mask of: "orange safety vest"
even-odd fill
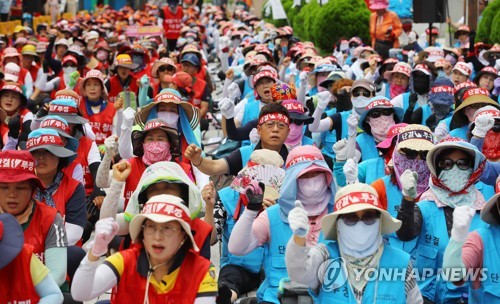
[[[182,25],[183,12],[182,7],[178,7],[176,14],[170,11],[169,7],[165,6],[163,9],[164,17],[163,22],[164,34],[167,39],[177,39],[179,38]]]
[[[0,270],[0,294],[2,303],[38,303],[40,298],[36,290],[31,276],[30,265],[33,252],[33,247],[25,243],[23,248],[16,258],[13,260],[6,266]]]
[[[33,246],[33,253],[45,264],[44,254],[45,250],[45,241],[51,227],[54,221],[58,211],[54,208],[44,204],[37,201],[36,200],[35,205],[34,212],[28,226],[24,232],[24,243]]]
[[[112,135],[113,127],[113,120],[116,113],[116,109],[114,108],[114,104],[107,102],[106,106],[101,112],[97,114],[89,115],[86,108],[85,102],[81,102],[79,108],[81,113],[84,118],[88,119],[94,133],[96,137],[95,141],[97,145],[103,144],[106,138]]]
[[[118,75],[114,75],[116,76],[111,77],[109,81],[110,81],[110,90],[108,94],[108,98],[109,102],[115,102],[117,96],[123,91],[127,89],[123,87],[121,83]],[[128,85],[128,91],[133,92],[136,96],[138,95],[137,78],[133,75],[131,73],[130,77],[131,77],[130,81]]]
[[[153,286],[149,285],[148,298],[150,304],[191,304],[195,302],[199,287],[210,267],[210,261],[190,251],[188,251],[180,267],[178,275],[172,290],[164,294],[158,294]],[[111,303],[142,303],[144,299],[147,279],[139,274],[137,270],[137,264],[142,248],[138,247],[134,247],[120,252],[123,258],[124,268],[118,283],[113,289]]]

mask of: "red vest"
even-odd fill
[[[103,144],[106,138],[112,135],[113,127],[113,121],[116,111],[113,103],[107,103],[105,107],[101,112],[97,114],[89,115],[86,108],[85,102],[81,102],[79,108],[81,113],[84,118],[88,119],[96,138],[95,140],[97,145]]]
[[[25,82],[25,78],[26,76],[29,72],[28,70],[22,67],[19,73],[19,75],[18,82],[17,82],[20,86],[24,86]],[[33,83],[34,85],[34,82]]]
[[[37,77],[39,69],[40,68],[34,65],[31,65],[30,70],[29,68],[29,72],[31,75],[33,82],[34,84],[36,81]]]
[[[120,92],[124,91],[125,89],[122,85],[117,74],[116,76],[111,77],[109,81],[110,81],[110,90],[108,93],[108,100],[111,102],[115,102],[116,98]],[[136,96],[138,95],[137,78],[133,75],[131,73],[130,78],[131,78],[129,83],[128,86],[129,91],[133,92]]]
[[[168,6],[164,6],[163,9],[164,17],[163,22],[164,34],[167,39],[177,39],[179,38],[182,25],[183,12],[182,7],[179,6],[177,9],[177,13],[175,14],[171,12]]]
[[[79,145],[77,151],[77,156],[74,162],[81,165],[83,169],[84,173],[84,179],[85,185],[84,183],[85,188],[86,196],[90,195],[93,191],[94,181],[89,169],[88,156],[90,150],[93,142],[91,139],[83,135],[79,140]]]
[[[203,96],[205,89],[206,85],[205,81],[199,78],[196,78],[195,82],[193,85],[192,89],[194,93],[193,97],[189,102],[196,107],[200,108],[201,106],[201,99]]]
[[[157,294],[154,287],[150,284],[148,294],[149,304],[191,304],[195,302],[199,287],[210,267],[210,261],[190,251],[189,250],[180,267],[178,275],[172,290],[165,294]],[[114,287],[111,299],[111,303],[143,303],[146,286],[146,278],[142,277],[137,271],[137,263],[141,248],[136,247],[120,252],[123,257],[124,265],[124,269],[118,284]]]
[[[28,226],[24,232],[24,243],[33,246],[33,252],[44,264],[45,241],[51,227],[57,214],[57,210],[49,206],[36,201],[33,215],[30,222]]]
[[[55,204],[56,209],[61,215],[64,219],[65,213],[65,209],[66,205],[75,191],[80,182],[63,172],[63,178],[59,186],[56,191],[53,195],[53,200]]]
[[[30,263],[33,253],[33,247],[25,243],[23,248],[16,258],[6,266],[0,270],[0,296],[2,303],[38,303],[40,298],[37,293],[31,277]]]
[[[9,131],[8,124],[4,122],[3,121],[0,125],[0,129],[1,139],[2,140],[4,145],[7,144],[8,138],[8,133]],[[23,125],[25,115],[29,113],[30,111],[26,108],[20,108],[19,110],[21,125],[20,132],[22,132],[22,123]]]
[[[193,238],[200,251],[207,239],[210,239],[212,230],[212,226],[206,222],[198,218],[194,218],[196,219],[193,219],[191,224],[191,228],[194,233]],[[198,254],[200,253],[195,253]]]

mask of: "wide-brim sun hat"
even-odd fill
[[[175,196],[169,195],[157,195],[150,198],[144,206],[140,214],[134,216],[130,223],[129,229],[131,238],[134,243],[142,241],[138,239],[142,231],[142,227],[146,218],[156,223],[166,223],[174,221],[177,221],[188,236],[192,244],[193,249],[197,252],[200,250],[194,240],[193,234],[191,230],[191,219],[189,210],[181,199]]]
[[[346,79],[348,78],[346,74],[342,69],[338,68],[335,68],[337,69],[331,72],[330,73],[325,80],[320,83],[319,86],[326,88],[327,88],[332,84],[337,81],[341,79]]]
[[[116,57],[112,70],[114,70],[118,67],[123,67],[128,69],[133,70],[137,69],[139,65],[133,62],[129,54],[121,54]]]
[[[481,88],[470,88],[465,91],[463,95],[463,101],[460,106],[456,108],[453,114],[450,125],[450,130],[469,124],[469,121],[463,110],[465,107],[476,104],[481,104],[490,105],[500,109],[500,105],[489,97],[489,91],[485,89]]]
[[[182,107],[193,129],[199,124],[200,114],[199,109],[193,106],[189,103],[181,99],[181,96],[178,91],[171,89],[164,89],[156,96],[152,102],[145,106],[141,108],[139,112],[136,115],[136,122],[142,125],[146,123],[149,117],[151,110],[158,105],[162,103],[169,104],[167,103],[172,103]]]
[[[173,60],[169,58],[161,58],[160,60],[156,61],[153,65],[151,72],[151,76],[154,78],[158,78],[158,69],[162,66],[168,65],[172,66],[177,72],[177,68]]]
[[[69,163],[76,158],[76,153],[66,148],[65,147],[61,138],[59,134],[56,130],[50,129],[41,129],[43,128],[32,131],[28,136],[28,139],[26,144],[26,148],[29,152],[33,152],[39,150],[44,149],[48,151],[59,158],[63,158],[67,159]]]
[[[75,124],[84,124],[88,123],[88,120],[81,116],[78,109],[77,103],[73,99],[65,98],[55,99],[50,103],[48,115],[52,115],[59,116],[65,119],[68,123]],[[35,120],[38,121],[42,121],[44,117],[36,117]]]
[[[166,123],[160,119],[153,119],[148,121],[145,125],[144,129],[139,131],[134,131],[132,135],[133,154],[141,158],[144,154],[143,145],[147,133],[153,130],[157,129],[161,130],[165,132],[167,136],[169,141],[172,158],[178,157],[182,151],[180,151],[180,142],[178,130],[168,127]]]
[[[309,145],[305,145],[303,146],[299,146],[293,149],[288,155],[285,164],[285,168],[287,169],[292,166],[302,162],[307,162],[322,161],[326,163],[323,155],[317,147]],[[314,163],[312,165],[300,171],[297,178],[307,173],[312,171],[325,173],[328,185],[330,185],[333,179],[332,172],[327,166],[323,167]]]
[[[496,194],[491,197],[486,203],[483,207],[480,213],[481,219],[485,222],[491,225],[496,226],[500,225],[500,223],[498,219],[500,218],[500,213],[499,209],[500,199],[499,201],[500,195],[500,176],[496,179],[496,184],[495,188]],[[499,216],[494,216],[493,213],[499,214],[497,215]]]
[[[398,62],[391,71],[386,71],[383,76],[387,79],[391,79],[392,75],[395,73],[399,73],[404,75],[410,78],[411,76],[412,69],[410,65],[404,62]]]
[[[79,144],[79,140],[70,135],[71,130],[67,121],[63,117],[53,115],[49,115],[44,117],[40,125],[40,128],[45,128],[52,129],[58,132],[59,135],[65,138],[67,142],[65,147],[74,152],[78,152],[77,151]]]
[[[86,82],[90,79],[96,79],[100,82],[101,86],[101,97],[107,100],[108,92],[104,82],[104,76],[101,71],[95,69],[91,69],[93,70],[88,71],[85,76],[80,83],[80,94],[86,98],[87,94],[85,90],[85,86]]]
[[[24,96],[23,91],[21,88],[17,83],[12,82],[8,82],[4,84],[0,90],[0,95],[7,91],[12,91],[18,93],[20,96],[21,106],[26,106],[27,104],[27,99],[25,95]]]
[[[392,145],[393,139],[409,124],[404,123],[400,123],[394,125],[389,128],[386,139],[378,144],[377,143],[377,148],[386,149],[387,149]]]
[[[488,66],[481,69],[481,70],[474,78],[474,82],[477,83],[479,83],[480,78],[484,75],[490,75],[494,77],[495,78],[499,77],[499,72],[494,67]]]
[[[359,127],[364,130],[363,123],[366,119],[366,118],[371,111],[377,109],[393,109],[395,114],[399,120],[401,122],[404,112],[405,111],[401,108],[393,106],[388,98],[381,96],[376,96],[372,98],[371,98],[368,104],[364,109],[363,113],[362,113],[358,122],[358,127]],[[396,124],[397,122],[395,118]]]
[[[314,120],[314,118],[306,114],[305,115],[305,110],[304,105],[296,100],[285,100],[280,104],[283,106],[287,109],[289,113],[290,119],[295,121],[300,122],[303,124],[311,124]]]
[[[2,269],[12,262],[20,253],[24,245],[24,236],[23,229],[14,216],[8,213],[0,214],[0,269]]]
[[[428,151],[435,147],[434,142],[435,139],[430,129],[426,126],[421,125],[417,124],[413,124],[405,126],[399,133],[397,140],[397,148],[399,152],[402,149],[408,149],[416,151]]]
[[[45,189],[44,184],[36,174],[36,162],[30,152],[25,150],[8,150],[0,153],[0,182],[5,183],[12,183],[25,181],[29,180],[33,180],[38,188]]]
[[[464,139],[450,137],[434,146],[428,153],[427,156],[426,161],[432,175],[438,177],[436,167],[439,158],[444,151],[457,149],[463,151],[468,155],[474,160],[474,165],[473,170],[476,171],[480,164],[486,159],[484,155],[473,145],[463,140]]]
[[[376,210],[380,212],[380,225],[382,234],[390,234],[400,229],[402,222],[392,217],[382,204],[375,189],[369,185],[361,183],[356,183],[344,187],[337,191],[335,197],[334,212],[324,216],[321,221],[321,228],[325,239],[330,240],[337,240],[337,222],[340,215],[358,212],[364,210]]]

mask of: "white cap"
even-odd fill
[[[7,63],[4,68],[4,77],[5,81],[10,82],[17,82],[19,78],[20,70],[21,70],[20,66],[16,64],[11,62],[12,63]]]
[[[85,40],[86,44],[89,40],[95,39],[98,39],[99,38],[99,34],[95,31],[92,31],[88,32],[85,36]]]
[[[63,38],[60,39],[59,39],[55,42],[55,46],[62,45],[64,45],[69,48],[69,43],[67,39]]]

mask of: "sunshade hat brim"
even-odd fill
[[[491,105],[499,109],[500,109],[500,105],[496,102],[487,96],[480,94],[476,94],[478,95],[473,95],[469,97],[461,103],[459,107],[456,108],[453,114],[450,125],[450,130],[469,124],[469,121],[465,114],[462,110],[466,107],[475,104],[484,104]]]
[[[74,160],[76,157],[76,153],[64,147],[59,146],[55,145],[43,145],[41,146],[34,147],[30,149],[29,148],[29,152],[33,152],[37,150],[44,149],[48,151],[54,155],[60,158],[67,158],[70,162]]]
[[[0,242],[0,269],[2,269],[14,260],[18,255],[21,251],[24,245],[24,235],[23,231],[21,227],[17,221],[10,213],[4,213],[0,215],[0,221],[2,225],[2,230],[3,230]]]
[[[50,113],[50,111],[48,115],[55,115],[60,117],[64,119],[69,123],[74,124],[83,124],[81,125],[88,123],[88,120],[85,118],[79,115],[66,115],[58,113]],[[38,121],[42,121],[45,117],[36,117],[35,120]]]
[[[302,122],[304,124],[311,124],[314,120],[314,118],[309,116],[308,115],[294,112],[290,112],[289,115],[291,120],[294,120]]]
[[[343,209],[341,211],[332,213],[327,215],[322,218],[321,223],[322,230],[326,240],[337,240],[337,222],[339,215],[351,213],[363,210],[376,210],[380,212],[380,223],[382,228],[381,233],[385,235],[390,234],[400,229],[402,222],[392,217],[386,210],[379,208],[373,206],[369,204],[356,204]]]
[[[479,164],[485,160],[485,156],[474,146],[467,142],[463,141],[446,141],[440,143],[436,145],[431,149],[429,151],[426,158],[426,162],[432,175],[437,176],[437,172],[435,164],[437,163],[438,159],[444,151],[449,150],[460,150],[464,152],[472,158],[474,162],[474,171],[478,168]]]
[[[138,68],[139,66],[138,64],[134,63],[126,64],[122,63],[118,63],[118,64],[113,65],[112,70],[115,71],[116,71],[116,68],[121,67],[128,68],[126,69],[134,70]]]
[[[498,209],[497,204],[499,204],[500,193],[497,193],[491,197],[486,203],[482,209],[480,213],[481,219],[485,222],[491,225],[498,225],[500,224],[496,218],[493,214],[494,213],[499,213]]]
[[[153,64],[151,71],[151,76],[154,78],[158,78],[158,69],[162,66],[167,65],[171,65],[169,63],[159,60]],[[174,65],[172,65],[175,69],[176,71],[177,69],[178,68]]]
[[[4,88],[0,89],[0,96],[3,92],[8,91],[12,91],[18,93],[20,95],[21,103],[22,106],[26,106],[27,104],[27,97],[23,94],[13,90],[7,89],[2,89]]]
[[[170,100],[163,100],[156,102],[152,102],[140,109],[140,110],[136,115],[136,121],[140,124],[144,125],[147,121],[150,114],[151,109],[161,103],[167,104],[172,103],[176,104],[181,107],[182,107],[186,114],[191,126],[195,129],[195,128],[199,123],[199,119],[200,115],[199,113],[199,109],[184,101]]]

